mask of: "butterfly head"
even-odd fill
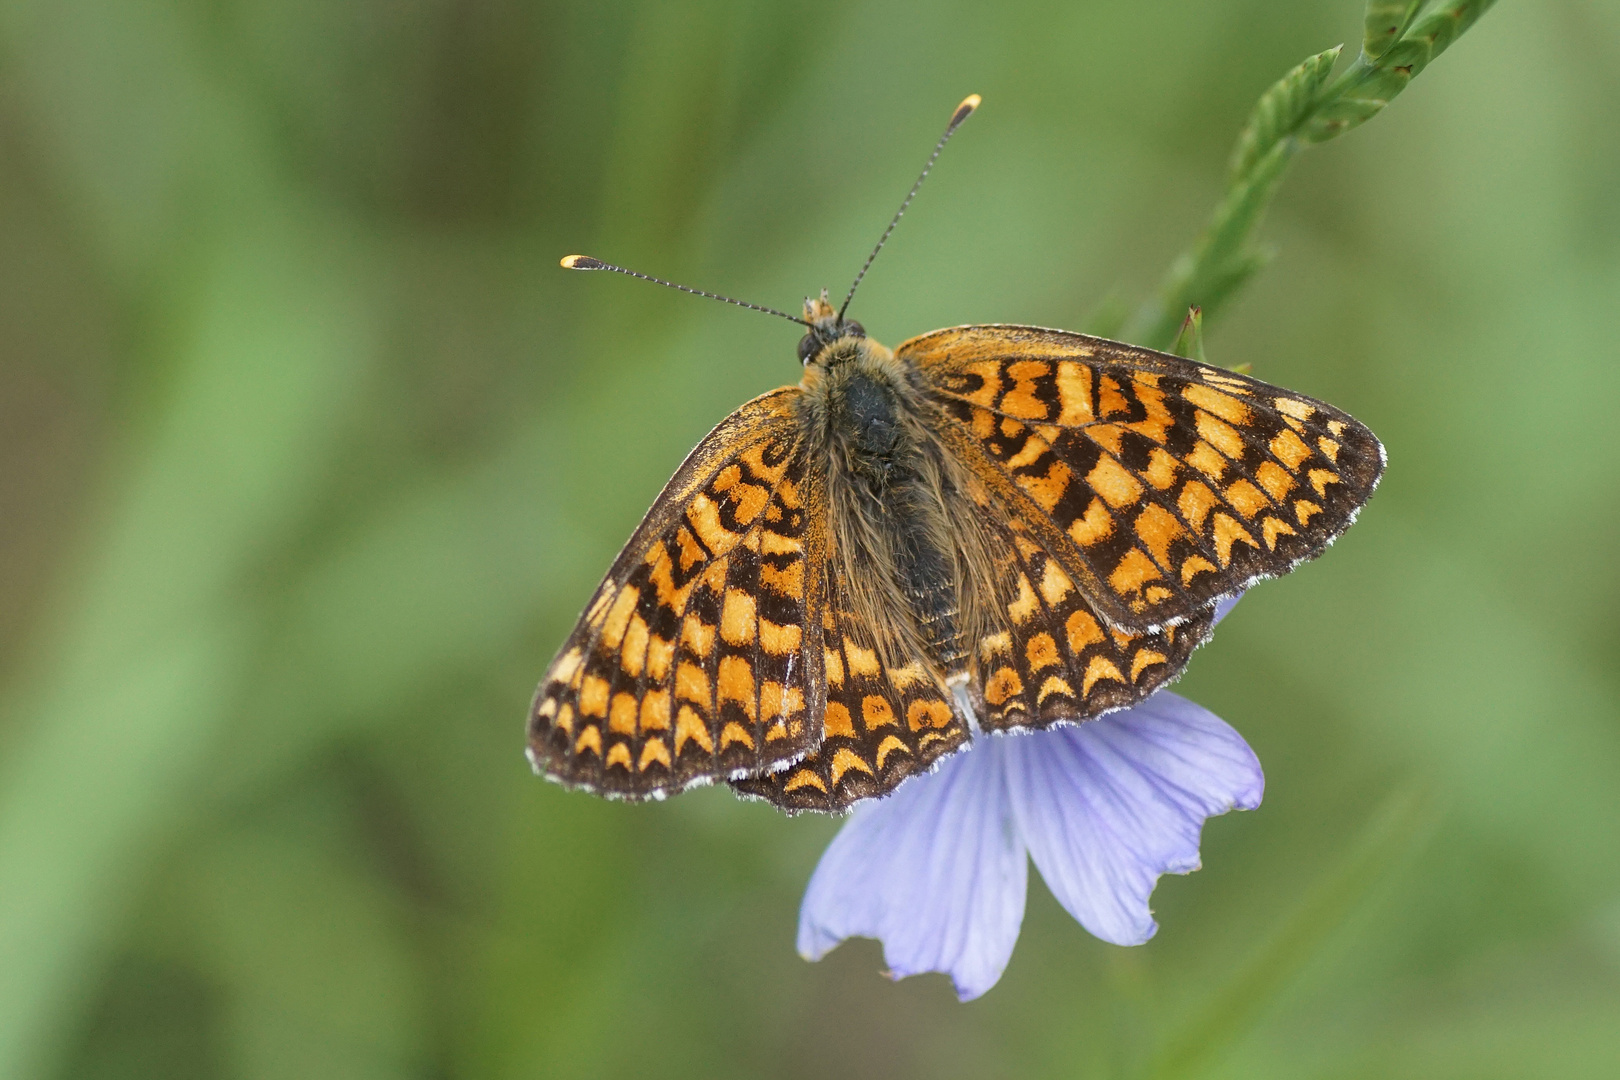
[[[804,318],[811,330],[799,341],[798,354],[801,363],[807,366],[816,361],[830,345],[849,339],[865,339],[866,333],[863,326],[858,322],[841,318],[838,311],[829,303],[827,291],[823,289],[819,297],[805,299]]]

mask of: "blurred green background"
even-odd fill
[[[7,0],[0,21],[0,1077],[1425,1077],[1620,1076],[1620,449],[1620,4],[1579,0],[1499,5],[1372,123],[1301,157],[1262,230],[1280,255],[1209,330],[1210,358],[1350,408],[1389,444],[1389,476],[1356,528],[1319,562],[1253,592],[1180,685],[1247,735],[1270,778],[1264,807],[1207,826],[1203,872],[1159,885],[1157,939],[1129,951],[1093,941],[1036,885],[1013,964],[988,997],[962,1007],[939,976],[887,983],[876,944],[855,941],[813,966],[793,952],[798,896],[835,821],[786,817],[712,789],[648,807],[610,804],[535,780],[522,756],[523,714],[536,681],[614,552],[693,442],[748,396],[797,379],[796,331],[772,320],[616,278],[564,274],[556,259],[576,250],[776,307],[847,283],[960,97],[985,95],[865,285],[853,312],[880,342],[974,320],[1080,327],[1111,296],[1134,305],[1196,234],[1223,189],[1227,152],[1257,94],[1307,55],[1362,34],[1356,0],[769,4],[739,0],[179,0]]]

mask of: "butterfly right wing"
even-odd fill
[[[1384,466],[1383,448],[1366,426],[1329,404],[1226,370],[1137,346],[1061,331],[1015,326],[968,326],[932,332],[900,344],[894,356],[917,371],[941,414],[939,434],[1008,507],[1016,507],[1110,625],[1135,633],[1193,618],[1220,598],[1317,556],[1348,527],[1377,484]]]
[[[667,485],[608,573],[540,685],[530,714],[529,755],[537,771],[559,782],[618,798],[657,798],[693,784],[775,769],[802,757],[821,741],[821,634],[826,540],[817,479],[802,450],[793,404],[801,391],[790,386],[764,395],[742,406],[706,436]]]

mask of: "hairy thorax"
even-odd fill
[[[828,599],[842,604],[875,632],[886,662],[897,666],[921,659],[942,679],[971,669],[969,642],[979,640],[991,615],[982,598],[1000,591],[983,587],[999,576],[982,530],[984,492],[954,464],[923,421],[933,407],[889,349],[865,338],[847,337],[829,344],[806,366],[800,417],[808,444],[824,478],[830,521],[832,560],[843,593]]]

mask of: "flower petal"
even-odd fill
[[[1093,935],[1116,944],[1141,944],[1157,930],[1147,903],[1159,875],[1168,872],[1186,873],[1197,868],[1200,833],[1205,818],[1236,808],[1251,809],[1260,804],[1264,780],[1258,760],[1239,734],[1208,710],[1164,690],[1139,705],[1086,723],[1003,739],[1011,799],[1022,837],[1048,886],[1066,909]]]
[[[872,936],[883,941],[885,961],[896,978],[933,970],[949,974],[962,1001],[979,996],[996,983],[1010,958],[1022,922],[1027,886],[1027,860],[1014,823],[1000,746],[983,740],[946,761],[935,773],[909,780],[888,797],[860,807],[828,847],[810,881],[801,910],[797,948],[813,961],[850,936]]]
[[[1226,596],[1217,601],[1214,606],[1214,616],[1212,627],[1219,624],[1231,611],[1237,604],[1245,593],[1241,591],[1234,594]]]

